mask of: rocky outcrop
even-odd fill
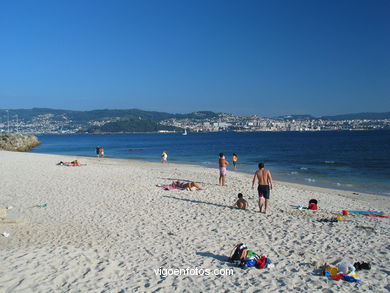
[[[0,134],[0,150],[15,151],[28,151],[37,146],[41,144],[37,138],[38,137],[32,136],[34,135],[20,134]]]

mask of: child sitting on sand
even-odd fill
[[[244,209],[244,210],[248,207],[248,203],[243,197],[242,193],[239,193],[238,196],[238,200],[234,203],[233,207],[236,207],[240,209]]]

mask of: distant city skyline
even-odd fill
[[[186,1],[38,1],[1,2],[0,7],[0,32],[2,44],[0,50],[0,109],[45,108],[80,110],[137,108],[142,110],[175,113],[186,113],[205,110],[243,115],[256,115],[268,117],[291,114],[307,114],[318,116],[365,112],[390,112],[390,40],[389,1]]]

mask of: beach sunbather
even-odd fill
[[[233,205],[233,207],[236,207],[240,209],[244,209],[244,210],[248,207],[248,203],[243,197],[242,193],[239,193],[238,195],[238,199]]]
[[[198,184],[194,182],[188,182],[188,183],[180,181],[174,181],[173,180],[172,185],[176,187],[186,189],[184,190],[192,191],[192,187],[194,187],[198,190],[202,190],[202,189],[199,184]]]
[[[64,162],[60,161],[57,165],[66,166],[85,166],[88,164],[80,164],[82,163],[78,160],[73,160],[75,161],[68,162]]]

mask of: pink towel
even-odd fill
[[[184,190],[184,188],[178,187],[174,185],[170,184],[158,184],[155,186],[163,188],[165,190],[176,190],[174,189],[180,190]]]

